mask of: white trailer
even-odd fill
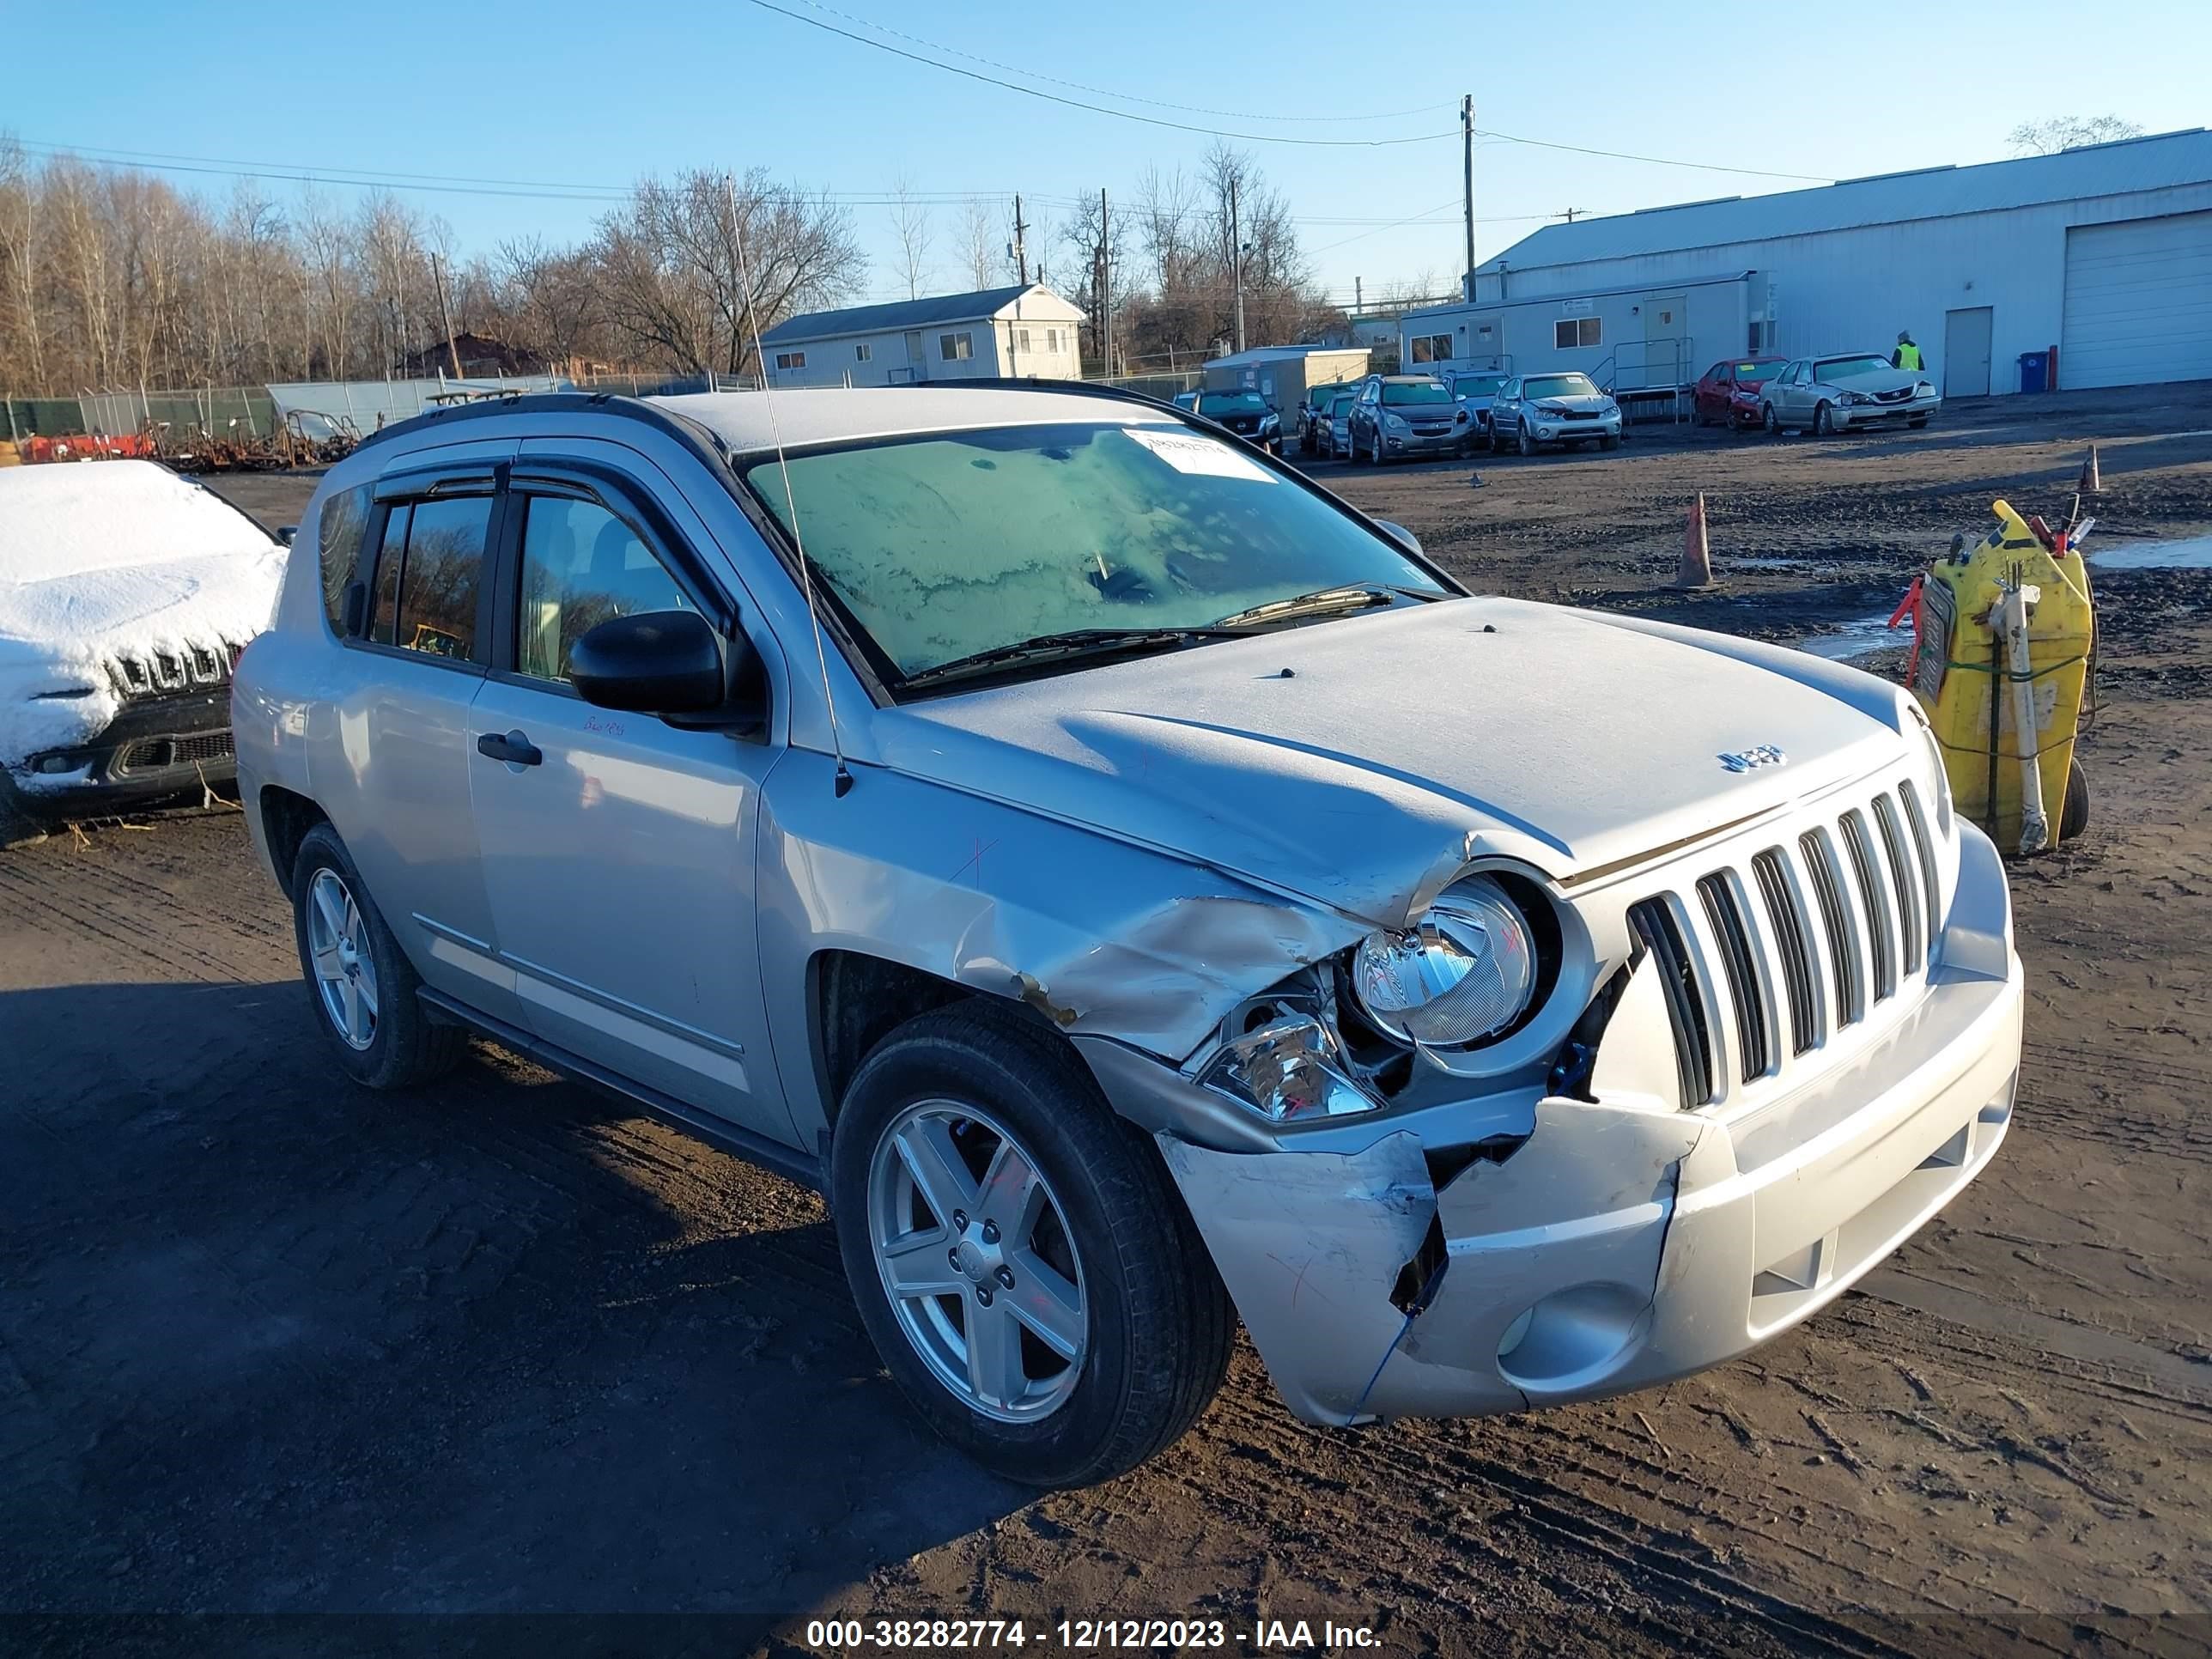
[[[1654,286],[1524,296],[1424,308],[1400,319],[1402,371],[1411,373],[1488,369],[1516,374],[1577,368],[1614,393],[1671,392],[1694,383],[1711,363],[1731,356],[1768,350],[1774,336],[1775,286],[1764,273],[1753,270]]]

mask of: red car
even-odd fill
[[[1760,387],[1787,364],[1787,360],[1778,357],[1728,359],[1711,367],[1695,386],[1695,417],[1699,425],[1719,422],[1735,430],[1760,423]]]

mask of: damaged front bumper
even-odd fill
[[[1412,1415],[1480,1415],[1601,1397],[1665,1382],[1729,1360],[1812,1314],[1885,1257],[1970,1182],[1996,1152],[2009,1124],[2021,1047],[2022,981],[1994,856],[1960,892],[1937,969],[1916,1006],[1869,1048],[1751,1113],[1665,1110],[1523,1092],[1469,1103],[1477,1133],[1453,1132],[1448,1113],[1371,1124],[1355,1151],[1345,1125],[1303,1146],[1178,1131],[1158,1109],[1148,1122],[1277,1388],[1300,1418],[1333,1425]],[[1466,1150],[1487,1126],[1517,1121],[1523,1134]],[[1100,1071],[1118,1105],[1133,1097],[1132,1079]]]

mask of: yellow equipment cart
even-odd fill
[[[2006,855],[2050,851],[2087,828],[2089,793],[2074,753],[2094,648],[2094,611],[2086,567],[2063,532],[2052,532],[1999,500],[1992,503],[1997,526],[1977,544],[1955,538],[1950,553],[1930,567],[1907,598],[1917,630],[1908,681],[1929,717],[1943,754],[1957,812],[1984,827]]]

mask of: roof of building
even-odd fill
[[[851,388],[834,387],[689,394],[647,400],[714,428],[737,453],[770,451],[779,441],[786,447],[925,433],[1046,423],[1147,425],[1174,422],[1174,412],[1142,400],[1057,390],[1050,386],[965,386],[946,384]]]
[[[1962,167],[1952,165],[1842,180],[1829,185],[1750,197],[1730,197],[1573,221],[1542,228],[1480,265],[1486,273],[1503,264],[1514,271],[2014,208],[2212,182],[2212,131],[2198,128],[2062,151],[2057,154]]]
[[[1351,352],[1365,353],[1370,349],[1364,346],[1335,346],[1322,344],[1294,345],[1257,347],[1207,360],[1203,368],[1241,367],[1295,360],[1314,355]]]
[[[763,332],[763,344],[784,343],[866,333],[892,332],[945,324],[990,319],[1009,309],[1016,301],[1037,294],[1056,301],[1070,319],[1080,319],[1081,311],[1039,283],[1010,285],[1002,288],[808,313],[788,318]]]

